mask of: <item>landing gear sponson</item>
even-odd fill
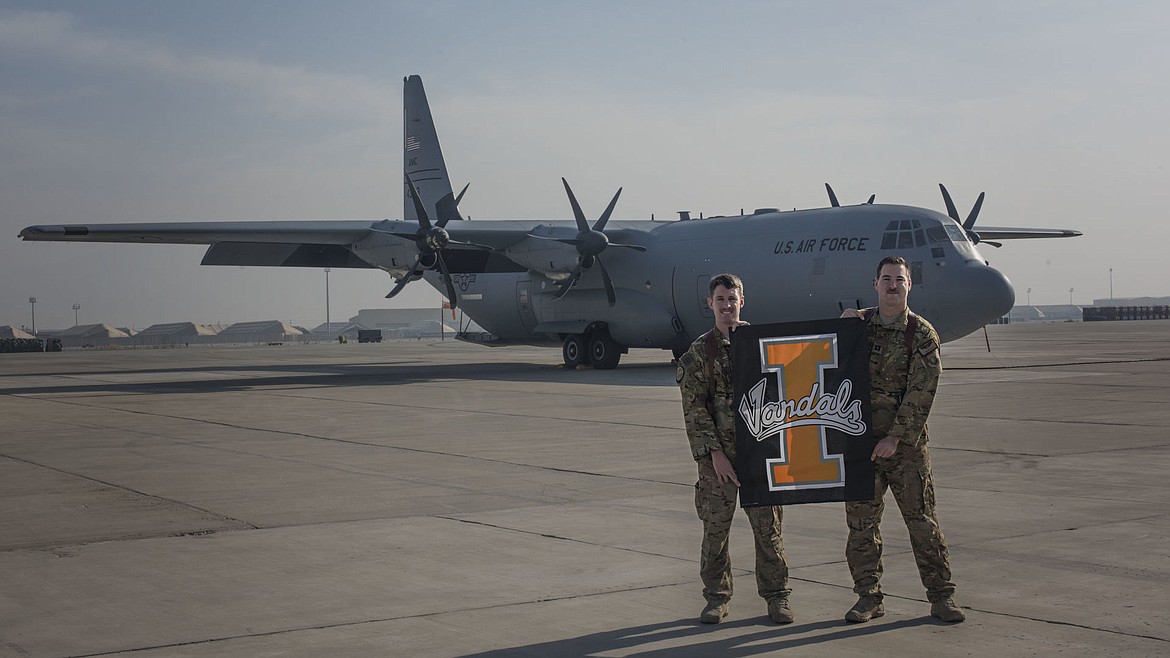
[[[563,339],[562,352],[565,368],[575,368],[580,365],[589,365],[596,369],[605,370],[615,368],[618,364],[622,354],[629,350],[625,347],[615,342],[604,327],[600,327],[582,334],[568,334]]]

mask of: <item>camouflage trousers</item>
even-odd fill
[[[696,510],[704,525],[704,534],[701,551],[700,572],[705,600],[712,602],[724,602],[732,598],[733,588],[729,543],[731,524],[735,513],[738,488],[732,483],[719,484],[709,454],[698,460],[698,479],[695,489]],[[788,571],[781,532],[782,507],[747,507],[745,511],[753,530],[755,549],[755,564],[757,591],[767,602],[789,596]]]
[[[860,595],[881,595],[879,579],[882,574],[882,539],[879,526],[884,508],[883,499],[887,489],[892,490],[908,530],[911,546],[922,582],[932,602],[954,594],[947,546],[936,516],[934,487],[929,457],[925,444],[916,447],[900,443],[893,457],[876,460],[875,489],[874,501],[846,502],[846,512],[849,534],[846,550],[847,561],[855,584],[854,591]]]

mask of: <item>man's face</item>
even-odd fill
[[[899,264],[885,264],[882,268],[874,283],[874,287],[878,294],[878,300],[880,308],[900,311],[908,306],[908,294],[912,286],[909,274],[905,267]]]
[[[732,327],[736,326],[740,321],[740,311],[744,303],[743,297],[738,289],[717,285],[711,296],[707,298],[708,305],[712,310],[715,316],[716,326],[725,332]]]

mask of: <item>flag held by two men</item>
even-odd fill
[[[734,378],[737,452],[735,466],[740,482],[741,506],[782,505],[850,500],[871,500],[874,493],[874,464],[869,460],[877,439],[871,433],[868,358],[865,322],[851,318],[738,327],[731,335],[732,372]]]

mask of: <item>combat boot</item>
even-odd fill
[[[884,605],[880,595],[862,595],[850,610],[845,614],[845,621],[853,623],[862,623],[884,615]]]
[[[726,601],[716,602],[718,601],[711,601],[705,606],[700,615],[700,622],[707,624],[715,624],[719,623],[727,616],[730,604]]]
[[[966,619],[965,615],[958,605],[954,602],[952,597],[948,596],[944,598],[931,603],[931,615],[945,622],[954,623],[962,622]]]
[[[768,602],[768,614],[770,619],[777,624],[788,624],[794,622],[794,616],[792,612],[787,598],[779,598]]]

